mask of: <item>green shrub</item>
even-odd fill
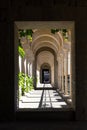
[[[21,92],[22,96],[23,96],[25,92],[28,92],[32,90],[33,88],[34,90],[33,83],[33,78],[28,76],[28,75],[21,72],[19,74],[19,89],[21,89],[22,94]]]
[[[21,72],[21,74],[20,72],[18,76],[19,78],[19,82],[18,80],[19,86],[20,90],[21,88],[22,95],[24,95],[25,89],[25,74]]]

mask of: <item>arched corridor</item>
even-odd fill
[[[19,51],[19,63],[18,61],[19,67],[19,73],[23,73],[19,75],[19,88],[18,86],[19,100],[18,107],[21,108],[66,108],[70,108],[70,104],[72,107],[72,86],[71,81],[72,83],[71,58],[71,44],[72,46],[71,37],[71,29],[66,27],[67,28],[60,28],[56,27],[56,30],[53,26],[49,28],[44,27],[36,28],[28,29],[30,28],[19,28],[17,29],[19,34],[17,40],[19,40],[22,48],[24,52],[24,56],[22,57]],[[21,84],[20,77],[24,78],[22,86]],[[47,107],[46,103],[47,104],[49,105]]]

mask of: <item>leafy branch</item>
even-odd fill
[[[24,72],[20,72],[18,75],[18,80],[19,78],[18,84],[19,82],[19,88],[21,88],[22,94],[23,96],[25,92],[29,92],[30,91],[34,88],[33,85],[33,78],[28,76],[29,75],[22,73]],[[20,93],[20,95],[21,95],[21,94]]]
[[[32,42],[32,38],[33,30],[32,29],[28,29],[24,30],[23,29],[19,29],[19,37],[27,37],[30,41],[31,42]]]
[[[21,44],[20,39],[19,40],[18,51],[20,56],[22,57],[20,58],[24,58],[25,54],[25,52]]]
[[[51,29],[51,33],[56,34],[57,32],[61,32],[64,38],[64,39],[68,39],[67,32],[68,32],[67,29]]]

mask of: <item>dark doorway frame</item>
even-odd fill
[[[47,83],[45,84],[50,83],[50,77],[48,76],[50,76],[49,69],[42,69],[42,83]],[[46,74],[47,72],[48,74],[48,75]],[[46,75],[47,75],[47,76],[46,77]]]
[[[42,64],[40,71],[40,83],[44,83],[43,80],[43,72],[44,70],[48,70],[50,75],[49,79],[49,83],[51,83],[51,68],[49,64],[47,63],[43,63],[45,64]],[[47,83],[47,82],[46,81],[46,83]]]

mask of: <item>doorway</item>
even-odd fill
[[[50,83],[50,74],[49,69],[42,69],[42,83],[47,83],[45,84]]]
[[[43,84],[51,84],[51,68],[49,64],[47,63],[43,63],[40,70],[40,83]]]

